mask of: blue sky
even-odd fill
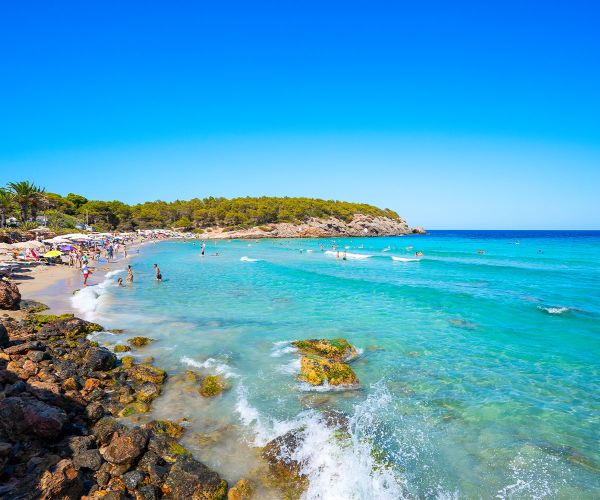
[[[555,228],[600,229],[600,34],[600,8],[595,2],[401,2],[291,2],[4,2],[0,17],[0,183],[28,178],[58,193],[76,192],[96,199],[119,199],[129,202],[210,196],[295,195],[362,201],[394,209],[413,224],[433,228]]]

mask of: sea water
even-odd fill
[[[148,244],[129,260],[136,276],[132,286],[116,287],[117,273],[72,298],[82,314],[110,328],[126,328],[126,334],[100,334],[97,339],[108,344],[124,343],[129,336],[146,335],[155,341],[134,353],[139,359],[151,355],[171,376],[163,395],[155,402],[154,416],[188,419],[184,443],[201,459],[231,482],[246,476],[261,482],[260,446],[291,429],[301,428],[304,444],[294,452],[310,482],[304,498],[599,498],[600,489],[600,232],[554,232],[436,231],[423,236],[369,238],[232,241],[208,241],[204,258],[197,242],[179,241]],[[297,339],[346,337],[361,353],[351,364],[360,380],[360,388],[348,390],[309,386],[296,380],[300,358],[289,342]],[[203,399],[193,384],[176,380],[187,369],[224,376],[231,388],[218,398]],[[322,420],[333,409],[349,415],[348,435],[330,430]],[[259,497],[278,498],[277,490],[260,487]],[[164,281],[154,281],[153,263],[159,264]]]

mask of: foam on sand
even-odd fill
[[[91,321],[95,319],[99,309],[106,300],[108,289],[113,283],[111,278],[125,270],[119,269],[108,272],[105,276],[105,280],[96,285],[91,285],[83,288],[74,294],[71,300],[72,305],[81,315],[85,319]]]

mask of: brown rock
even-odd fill
[[[203,464],[191,458],[184,458],[176,462],[172,467],[163,486],[163,492],[171,498],[176,499],[211,500],[224,500],[227,496],[227,482],[221,479],[219,475]]]
[[[131,463],[143,453],[148,440],[148,433],[139,427],[135,427],[130,429],[126,428],[114,433],[109,444],[101,448],[100,452],[103,458],[110,463],[119,465]]]
[[[11,310],[15,310],[19,309],[19,304],[21,300],[21,296],[16,284],[4,280],[0,280],[0,309]]]
[[[251,481],[244,479],[240,479],[228,492],[227,500],[246,500],[250,499],[253,495],[255,490],[255,485]]]
[[[40,481],[41,497],[42,500],[52,500],[56,499],[67,500],[75,500],[80,498],[84,491],[83,482],[79,472],[75,468],[72,461],[68,459],[63,459],[44,473]]]

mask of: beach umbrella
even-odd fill
[[[16,249],[39,248],[43,248],[44,244],[43,243],[36,240],[32,240],[28,241],[15,243],[12,246],[13,249],[18,248]]]
[[[57,250],[52,250],[48,252],[47,252],[42,256],[47,257],[49,258],[61,256],[61,252]]]
[[[77,248],[72,245],[69,244],[59,245],[60,250],[65,251],[71,251],[76,249]]]

